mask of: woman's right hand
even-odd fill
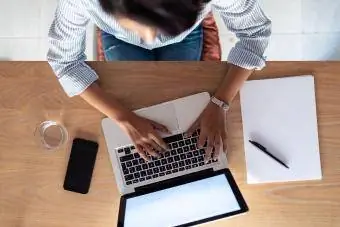
[[[166,126],[145,118],[139,116],[133,113],[129,113],[124,119],[123,121],[119,121],[120,126],[129,136],[132,140],[137,150],[140,155],[144,160],[149,161],[150,159],[146,153],[148,153],[155,157],[160,157],[159,152],[164,152],[167,148],[167,146],[161,137],[160,137],[158,132],[170,133]]]

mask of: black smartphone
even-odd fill
[[[98,143],[91,141],[79,138],[75,138],[73,141],[72,147],[69,160],[66,174],[63,187],[66,190],[79,193],[86,194],[88,193],[90,186],[91,180],[96,158],[97,153],[98,149]]]

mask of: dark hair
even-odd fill
[[[194,25],[202,8],[203,4],[208,2],[211,0],[99,0],[101,6],[105,12],[110,14],[124,16],[141,23],[152,26],[155,26],[163,32],[169,35],[177,35]]]

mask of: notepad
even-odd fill
[[[240,92],[243,127],[244,143],[247,173],[247,182],[250,184],[293,181],[318,180],[322,178],[320,159],[315,95],[314,76],[308,76],[302,76],[260,80],[247,81]],[[285,168],[279,164],[248,142],[248,140],[254,140],[266,147],[268,151],[288,165],[289,169]]]

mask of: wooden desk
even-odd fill
[[[0,67],[0,221],[0,227],[61,227],[72,226],[91,227],[111,227],[116,225],[119,198],[100,126],[101,114],[94,110],[79,98],[70,99],[63,93],[47,63],[43,62],[1,62]],[[292,75],[315,74],[318,111],[319,133],[323,174],[323,181],[262,185],[246,185],[245,180],[245,168],[239,98],[235,102],[228,117],[230,150],[229,157],[231,169],[250,208],[248,215],[212,223],[205,226],[231,227],[311,227],[340,226],[340,63],[273,62],[264,70],[253,75],[251,79],[278,77]],[[90,63],[101,76],[101,85],[126,105],[132,108],[138,108],[206,90],[212,92],[226,72],[227,68],[225,64],[204,62],[196,63],[100,63]],[[64,191],[62,186],[69,155],[69,147],[53,152],[42,151],[34,140],[33,132],[37,123],[47,119],[55,119],[64,122],[71,135],[88,134],[88,138],[99,140],[100,147],[89,195],[81,195]]]

